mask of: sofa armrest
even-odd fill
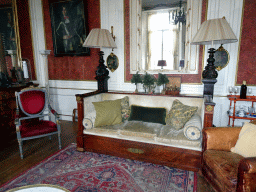
[[[203,146],[203,152],[206,150],[210,149],[215,150],[219,150],[230,151],[231,148],[234,147],[237,141],[241,128],[242,127],[209,127],[211,128],[207,128],[203,129],[203,143],[202,148]]]
[[[237,191],[256,191],[256,157],[249,157],[251,158],[246,158],[242,159],[239,163],[238,172]]]

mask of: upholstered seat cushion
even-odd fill
[[[203,155],[203,157],[205,165],[202,166],[206,169],[205,171],[209,178],[207,179],[215,180],[222,192],[223,191],[236,191],[237,177],[239,161],[243,158],[241,155],[234,153],[226,151],[206,150]]]
[[[54,122],[50,121],[42,120],[40,122],[36,121],[36,124],[35,121],[31,121],[23,122],[20,128],[21,137],[29,137],[46,134],[49,133],[57,131],[57,126]]]

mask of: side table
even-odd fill
[[[70,191],[64,188],[57,185],[45,184],[36,184],[34,185],[29,185],[8,190],[7,192],[70,192]]]

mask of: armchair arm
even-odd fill
[[[203,152],[208,149],[219,150],[230,151],[231,147],[234,147],[238,138],[241,128],[241,127],[211,127],[203,129]]]
[[[256,157],[249,157],[251,158],[246,158],[242,159],[239,163],[238,172],[237,191],[256,191]]]
[[[59,124],[59,121],[60,117],[58,113],[49,105],[48,106],[48,107],[50,111],[54,116],[57,124]]]
[[[49,109],[52,114],[56,116],[57,115],[59,114],[49,105],[48,104]]]

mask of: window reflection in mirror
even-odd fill
[[[185,51],[186,23],[182,22],[175,23],[175,16],[180,13],[185,13],[184,10],[186,10],[186,2],[183,1],[180,5],[179,2],[174,2],[170,4],[161,4],[157,1],[153,4],[147,0],[142,0],[142,42],[147,42],[142,44],[142,69],[147,71],[154,70],[164,69],[165,70],[181,70],[184,66],[185,55]],[[159,60],[164,60],[166,66],[159,66]]]
[[[157,2],[160,6],[153,7],[153,10],[158,9],[163,6],[168,7],[170,14],[168,12],[168,18],[166,22],[170,22],[162,29],[167,30],[173,35],[166,40],[164,32],[159,31],[157,32],[163,36],[152,37],[151,40],[156,42],[154,45],[150,42],[148,30],[148,17],[143,16],[145,11],[142,10],[144,4],[147,0],[129,0],[129,22],[130,28],[129,32],[130,46],[129,44],[130,51],[129,57],[130,74],[136,74],[138,71],[141,75],[146,72],[153,74],[161,73],[168,74],[198,74],[199,70],[199,53],[200,49],[199,45],[191,45],[190,43],[197,32],[201,25],[202,13],[202,0],[182,0],[182,6],[184,7],[186,18],[186,24],[174,27],[165,27],[173,25],[173,20],[172,13],[177,11],[175,9],[179,8],[180,0],[148,0],[147,3]],[[156,65],[156,60],[161,61],[163,52],[163,58],[172,60],[165,64],[169,65],[161,67]],[[157,52],[153,62],[149,61],[155,51]],[[166,47],[171,45],[175,48],[171,51],[166,50]],[[176,45],[171,42],[175,38]],[[154,48],[154,50],[148,51],[150,47]],[[163,21],[159,19],[157,25]],[[175,1],[176,6],[169,6],[174,4]],[[147,9],[147,11],[151,11],[152,9]],[[174,63],[171,67],[170,63]],[[208,3],[204,3],[205,6]],[[160,38],[163,37],[163,41]],[[163,64],[165,62],[159,62]],[[166,67],[169,67],[168,71]],[[158,42],[163,42],[162,44]]]

